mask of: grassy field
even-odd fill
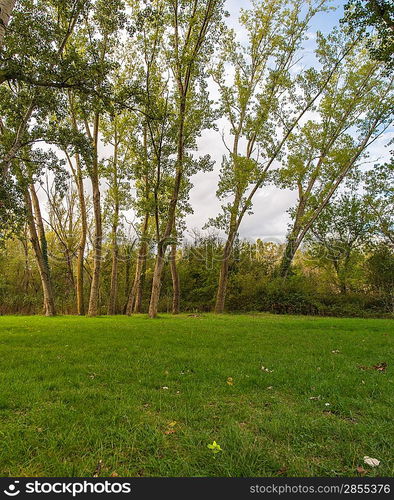
[[[0,317],[0,476],[7,476],[286,476],[358,476],[357,467],[362,465],[370,476],[393,475],[393,387],[392,368],[393,322],[389,320],[342,319],[261,315],[251,316],[165,316],[152,321],[143,316],[86,318],[70,317]],[[375,470],[362,462],[365,455],[379,459],[382,463]],[[206,446],[215,440],[223,450],[215,454]],[[383,362],[389,363],[386,370],[364,369]]]

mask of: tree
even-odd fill
[[[134,132],[133,122],[130,118],[130,113],[126,111],[120,112],[110,117],[102,123],[102,130],[104,143],[112,146],[113,152],[112,156],[106,161],[105,176],[107,179],[108,187],[106,195],[105,214],[110,230],[111,266],[111,273],[110,292],[108,302],[107,314],[113,315],[117,313],[118,277],[119,243],[119,234],[121,227],[121,210],[127,207],[130,203],[130,196],[128,196],[130,189],[130,184],[128,180],[130,176],[131,149],[127,138]]]
[[[37,123],[37,116],[47,116],[48,112],[55,112],[54,105],[59,95],[55,90],[63,86],[47,84],[59,68],[62,68],[62,81],[67,82],[75,75],[75,68],[79,66],[74,56],[65,56],[65,52],[70,37],[81,18],[86,1],[76,0],[71,4],[63,0],[54,0],[50,2],[38,1],[34,3],[29,0],[20,0],[15,6],[11,22],[0,47],[0,84],[8,81],[8,86],[0,85],[0,192],[2,200],[0,207],[0,220],[10,220],[14,226],[22,215],[19,208],[23,203],[23,196],[15,182],[13,163],[23,147],[48,135],[46,127],[35,126],[33,131],[31,126],[33,119]],[[5,9],[0,12],[7,17],[10,11],[5,8],[11,3],[3,1],[1,5]],[[38,78],[42,86],[33,84]],[[62,106],[59,101],[57,109]]]
[[[324,266],[333,266],[341,293],[346,294],[349,288],[349,278],[353,271],[352,267],[357,259],[356,253],[365,249],[367,241],[371,236],[372,217],[368,212],[367,207],[363,198],[352,193],[346,193],[339,196],[326,207],[315,222],[307,239],[312,258],[317,258],[320,264]]]
[[[171,29],[167,54],[169,65],[174,76],[174,98],[176,102],[175,120],[176,126],[176,160],[174,180],[170,188],[170,199],[166,216],[166,220],[157,245],[157,252],[152,284],[152,289],[148,315],[153,319],[157,314],[160,288],[166,250],[170,242],[175,225],[178,200],[182,189],[182,185],[190,174],[187,170],[186,147],[194,144],[195,137],[200,133],[207,120],[206,116],[201,119],[198,110],[198,84],[203,98],[207,95],[203,79],[203,66],[209,59],[216,30],[221,20],[223,0],[205,0],[201,2],[178,0],[169,0],[169,21]]]
[[[88,63],[97,69],[95,76],[95,93],[88,95],[84,92],[75,92],[75,105],[78,110],[78,119],[83,125],[86,136],[90,145],[91,159],[87,167],[87,172],[91,182],[95,233],[93,239],[93,268],[88,310],[87,315],[96,316],[99,311],[99,296],[103,233],[102,222],[100,182],[100,160],[99,156],[100,132],[100,123],[106,113],[110,113],[114,104],[113,100],[105,98],[114,94],[111,78],[118,65],[115,50],[124,24],[123,3],[119,0],[113,0],[109,2],[97,0],[94,8],[85,20],[85,31],[74,41],[74,50],[82,52],[85,56]]]
[[[369,146],[385,131],[390,122],[393,99],[393,79],[384,75],[382,65],[369,59],[368,54],[359,47],[354,49],[347,58],[340,75],[332,80],[325,90],[317,110],[319,118],[315,120],[308,120],[298,133],[293,134],[290,139],[287,165],[278,172],[279,184],[283,187],[297,188],[299,196],[297,205],[291,212],[293,222],[288,234],[284,252],[278,273],[283,277],[288,275],[295,254],[301,243],[344,180],[352,173],[359,163],[367,154]],[[329,57],[328,47],[325,48],[324,57]]]
[[[295,0],[290,7],[285,0],[272,0],[268,2],[253,1],[250,11],[243,11],[240,20],[247,32],[248,41],[245,47],[236,42],[234,33],[230,31],[223,39],[220,59],[212,73],[220,89],[222,109],[231,126],[230,132],[233,137],[232,147],[227,147],[228,153],[223,160],[217,196],[222,199],[231,200],[222,206],[222,213],[211,224],[226,231],[226,241],[224,246],[215,307],[216,314],[224,311],[230,256],[239,227],[246,213],[250,212],[255,194],[266,182],[271,168],[283,155],[287,140],[307,111],[313,109],[314,104],[331,78],[339,69],[340,64],[348,48],[343,49],[318,72],[311,68],[301,75],[292,76],[292,70],[299,58],[299,52],[311,19],[316,13],[325,9],[325,2],[306,2]],[[228,82],[228,64],[232,69],[233,78]]]
[[[394,6],[392,0],[349,0],[345,7],[345,15],[342,22],[347,24],[351,31],[355,32],[357,36],[366,38],[368,47],[371,53],[372,57],[385,63],[389,69],[394,67]]]
[[[374,231],[378,236],[379,240],[382,236],[389,246],[394,247],[394,220],[393,216],[394,210],[394,160],[392,156],[390,161],[382,165],[376,165],[373,169],[369,170],[365,173],[365,199],[368,211],[373,215],[373,221]]]

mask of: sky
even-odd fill
[[[241,224],[239,232],[241,238],[253,240],[259,239],[281,243],[284,241],[290,220],[287,210],[297,202],[297,194],[289,190],[279,189],[273,186],[265,186],[255,195],[253,207],[253,215],[246,216]],[[220,125],[219,132],[211,131],[205,131],[198,142],[199,154],[210,154],[215,161],[215,169],[211,172],[199,173],[192,177],[193,187],[190,194],[190,201],[195,213],[190,215],[186,219],[187,228],[186,237],[195,229],[201,230],[210,217],[215,217],[220,211],[220,202],[215,195],[222,156],[226,153],[226,149],[222,142]],[[308,33],[309,39],[305,43],[304,58],[312,57],[315,36],[317,31],[328,33],[336,25],[343,16],[343,1],[332,1],[334,10],[316,15],[312,21]],[[241,41],[243,34],[238,22],[240,8],[248,8],[251,3],[247,0],[227,0],[227,9],[230,14],[228,22],[236,31]],[[387,140],[387,135],[371,147],[371,158],[379,158],[386,157],[388,150],[382,146]],[[389,136],[394,136],[391,132]]]

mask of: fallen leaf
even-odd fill
[[[163,390],[167,390],[170,388],[166,386],[163,386],[162,388]]]
[[[231,386],[233,385],[233,379],[232,377],[228,377],[227,380],[227,384]]]
[[[272,390],[273,388],[273,386],[268,386],[267,388],[268,390]]]
[[[309,397],[309,400],[320,400],[321,396],[319,395],[320,396],[315,396]]]
[[[93,477],[99,477],[100,474],[103,466],[103,461],[101,460],[100,459],[93,474]]]
[[[177,423],[176,421],[172,421],[168,423],[168,426],[171,427],[175,427]]]
[[[371,467],[375,467],[379,466],[380,462],[378,459],[373,458],[366,456],[364,456],[364,463],[371,466]]]
[[[328,403],[325,403],[325,406],[330,406],[330,403],[326,402]]]
[[[379,371],[385,371],[387,367],[387,363],[386,362],[382,362],[372,366],[372,369]]]
[[[385,371],[387,367],[388,366],[386,362],[382,362],[375,365],[370,366],[370,367],[362,365],[360,365],[357,367],[361,370],[374,370],[382,372],[386,372]]]
[[[119,477],[119,474],[115,472],[114,472],[109,476],[112,477]]]
[[[288,467],[284,466],[280,468],[277,472],[278,475],[282,475],[286,473],[288,471]]]
[[[168,435],[176,433],[176,430],[175,429],[167,429],[167,430],[163,432],[165,433],[163,434]]]
[[[357,469],[356,469],[359,474],[363,475],[367,473],[368,471],[363,468],[362,466],[358,466]]]

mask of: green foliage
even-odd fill
[[[378,60],[383,61],[389,69],[394,68],[394,6],[391,0],[349,0],[345,6],[345,18],[341,21],[348,25],[350,30],[355,32],[358,36],[365,37],[372,56]]]
[[[394,311],[394,253],[393,249],[381,243],[376,249],[374,253],[368,258],[367,263],[368,277],[370,284],[382,294],[385,300],[387,307],[393,311]]]

